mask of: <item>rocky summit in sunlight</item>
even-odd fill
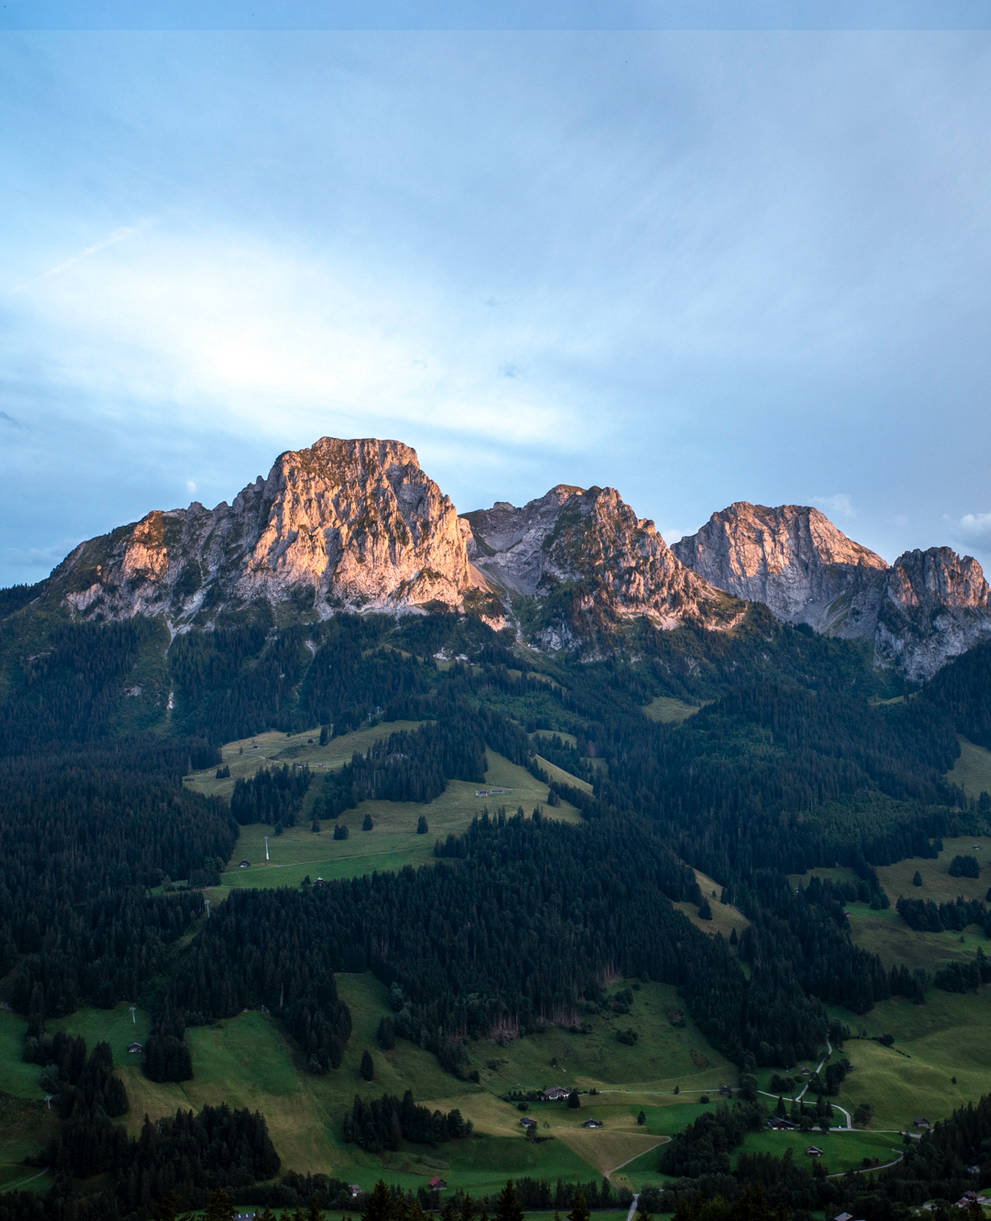
[[[807,626],[821,634],[870,643],[876,664],[894,667],[916,682],[930,677],[946,662],[991,633],[991,594],[978,563],[944,548],[906,553],[892,565],[842,533],[817,508],[789,505],[770,508],[740,501],[715,514],[697,533],[669,547],[649,520],[641,519],[613,488],[559,486],[519,508],[504,502],[460,516],[448,496],[421,469],[414,449],[395,441],[321,439],[308,449],[281,454],[268,475],[245,487],[231,504],[151,512],[141,521],[80,544],[37,590],[40,602],[76,619],[103,621],[160,617],[174,634],[250,614],[272,623],[309,622],[343,611],[448,612],[472,615],[534,647],[596,655],[622,647],[625,629],[636,622],[664,631],[681,627],[730,632],[745,620],[748,603],[762,603],[782,622]]]
[[[280,454],[268,475],[243,489],[230,506],[224,501],[211,511],[196,502],[187,509],[152,512],[136,524],[79,545],[51,576],[54,589],[80,616],[110,618],[164,614],[176,625],[210,622],[218,613],[261,603],[322,617],[337,609],[399,609],[415,606],[460,607],[473,582],[467,559],[463,527],[451,502],[421,469],[414,449],[395,441],[323,439],[308,449]]]
[[[947,547],[906,553],[890,566],[877,554],[848,538],[816,508],[789,505],[770,508],[739,501],[713,516],[698,532],[675,543],[672,550],[687,565],[712,584],[747,600],[764,602],[781,621],[806,625],[823,634],[872,641],[877,663],[894,665],[916,681],[931,677],[950,657],[959,655],[991,632],[991,595],[979,564],[971,557],[962,558]]]

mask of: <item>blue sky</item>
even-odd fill
[[[539,496],[556,482],[611,485],[673,540],[734,500],[819,504],[842,529],[891,560],[904,549],[946,543],[991,565],[991,344],[991,32],[976,27],[985,5],[832,5],[542,5],[539,21],[494,4],[423,7],[415,30],[386,4],[359,29],[360,10],[313,4],[142,6],[144,29],[128,28],[128,5],[88,5],[85,29],[67,4],[0,2],[0,357],[0,584],[41,578],[76,542],[157,508],[230,499],[280,452],[326,436],[393,436],[417,447],[423,465],[462,510]]]

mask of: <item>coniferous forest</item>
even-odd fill
[[[128,1106],[104,1043],[89,1050],[52,1024],[82,1007],[140,1002],[153,1015],[142,1070],[155,1083],[195,1077],[188,1030],[263,1007],[291,1040],[302,1072],[322,1076],[338,1071],[353,1025],[334,974],[368,972],[390,990],[390,1036],[425,1048],[454,1079],[470,1076],[468,1048],[496,1029],[513,1038],[553,1025],[572,1027],[605,978],[635,978],[675,986],[696,1028],[745,1076],[763,1068],[790,1067],[849,1034],[827,1007],[861,1016],[883,999],[977,990],[991,978],[984,955],[928,973],[888,965],[854,943],[844,905],[889,906],[876,870],[907,857],[935,857],[945,837],[991,830],[991,802],[972,799],[945,778],[959,752],[958,733],[988,745],[985,646],[959,658],[918,691],[871,667],[858,646],[782,626],[756,606],[736,633],[630,631],[626,651],[582,661],[525,652],[479,622],[452,615],[338,617],[301,628],[235,621],[170,639],[160,623],[85,625],[31,619],[26,597],[8,596],[0,623],[0,973],[3,1001],[28,1022],[23,1058],[44,1067],[58,1115],[58,1136],[39,1157],[54,1181],[49,1197],[0,1196],[0,1217],[153,1217],[176,1198],[191,1208],[231,1190],[275,1207],[337,1202],[343,1185],[331,1178],[303,1184],[279,1163],[262,1115],[213,1107],[146,1124],[134,1139],[119,1124]],[[551,799],[576,805],[582,821],[564,825],[540,812],[489,812],[436,844],[431,865],[274,889],[235,889],[205,917],[203,888],[217,884],[244,825],[278,830],[335,819],[367,800],[428,803],[452,781],[482,782],[487,748],[549,781]],[[763,1100],[745,1099],[709,1113],[666,1146],[661,1166],[671,1183],[640,1206],[693,1217],[799,1215],[840,1201],[838,1184],[780,1157],[733,1155],[745,1133],[764,1124]],[[929,1198],[966,1190],[991,1147],[991,1102],[981,1099],[913,1144],[896,1167],[843,1189],[870,1221]],[[265,730],[314,731],[326,742],[363,726],[401,720],[421,725],[387,734],[324,775],[297,766],[266,767],[235,783],[230,801],[194,793],[181,777],[221,763],[220,744]],[[339,1116],[343,1137],[369,1151],[470,1138],[467,1121],[387,1094]],[[974,898],[940,902],[906,895],[890,913],[914,930],[991,932],[991,903]],[[747,924],[735,941],[709,935],[678,906],[704,904],[694,868],[716,879]],[[497,1216],[563,1199],[545,1184],[524,1181],[487,1205]],[[366,1218],[409,1217],[425,1201],[382,1190],[363,1202]],[[643,708],[660,695],[698,709],[681,722],[653,722]],[[841,871],[842,877],[792,880],[814,866]]]

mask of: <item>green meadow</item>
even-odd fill
[[[953,768],[948,774],[948,779],[962,787],[969,797],[979,798],[982,792],[991,793],[991,751],[977,745],[960,736],[961,753]]]
[[[228,868],[222,875],[222,888],[209,893],[220,898],[232,887],[297,886],[308,876],[314,881],[349,877],[433,861],[434,843],[452,833],[461,833],[485,810],[494,815],[501,806],[514,813],[521,805],[527,816],[539,805],[546,816],[569,822],[581,821],[578,809],[564,801],[553,807],[548,805],[548,786],[498,753],[488,750],[484,783],[449,781],[444,792],[430,803],[370,800],[341,815],[338,822],[349,827],[348,839],[334,840],[332,823],[325,823],[319,833],[312,832],[309,819],[277,836],[265,824],[242,826]],[[419,817],[427,819],[428,834],[416,834]],[[373,828],[367,832],[361,827],[366,814],[372,818]],[[485,796],[475,795],[490,788],[504,791]],[[580,786],[583,782],[563,771],[569,782]],[[268,861],[265,852],[265,837],[268,841]],[[241,869],[242,859],[251,864]]]
[[[659,696],[643,707],[644,714],[651,720],[662,723],[680,723],[696,713],[701,705],[694,705],[672,697]]]
[[[991,1023],[991,987],[973,993],[952,994],[930,989],[922,1006],[897,997],[881,1003],[865,1016],[837,1011],[854,1036],[843,1049],[854,1068],[845,1079],[836,1101],[851,1111],[866,1102],[873,1107],[872,1127],[912,1130],[913,1118],[921,1116],[933,1121],[947,1116],[956,1108],[991,1091],[991,1040],[987,1039]],[[894,1043],[887,1047],[873,1040],[882,1035],[892,1035]]]
[[[195,771],[183,779],[188,788],[208,796],[219,796],[229,800],[237,779],[250,779],[261,767],[299,764],[308,766],[317,773],[347,764],[355,752],[364,753],[377,741],[394,733],[416,729],[420,722],[402,720],[382,723],[330,739],[324,746],[319,743],[320,727],[294,734],[268,731],[243,739],[230,742],[221,747],[222,763],[230,768],[230,777],[218,780],[215,775],[216,767]]]

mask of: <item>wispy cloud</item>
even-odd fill
[[[78,251],[67,258],[14,288],[12,293],[21,293],[32,285],[61,275],[76,265],[98,253],[122,242],[147,229],[156,222],[152,217],[135,224],[118,228],[103,238]]]
[[[987,546],[991,545],[991,512],[966,514],[959,520],[958,527],[964,538],[979,545]]]
[[[171,400],[178,420],[195,429],[205,414],[276,436],[309,439],[328,432],[369,434],[394,425],[424,424],[507,446],[537,444],[567,451],[577,443],[562,402],[572,410],[580,387],[563,388],[555,374],[523,380],[496,355],[507,348],[540,353],[559,340],[552,325],[514,315],[476,330],[463,304],[449,301],[444,284],[408,286],[401,275],[332,253],[319,256],[240,237],[158,231],[154,240],[66,276],[56,274],[137,232],[136,225],[92,246],[30,283],[21,298],[34,330],[57,357],[47,363],[52,379],[105,400],[147,401],[150,413]]]
[[[8,427],[20,430],[25,427],[21,421],[7,412],[0,409],[0,423]]]
[[[810,502],[823,509],[830,515],[852,518],[857,516],[857,512],[850,494],[840,492],[828,496],[812,497]]]

